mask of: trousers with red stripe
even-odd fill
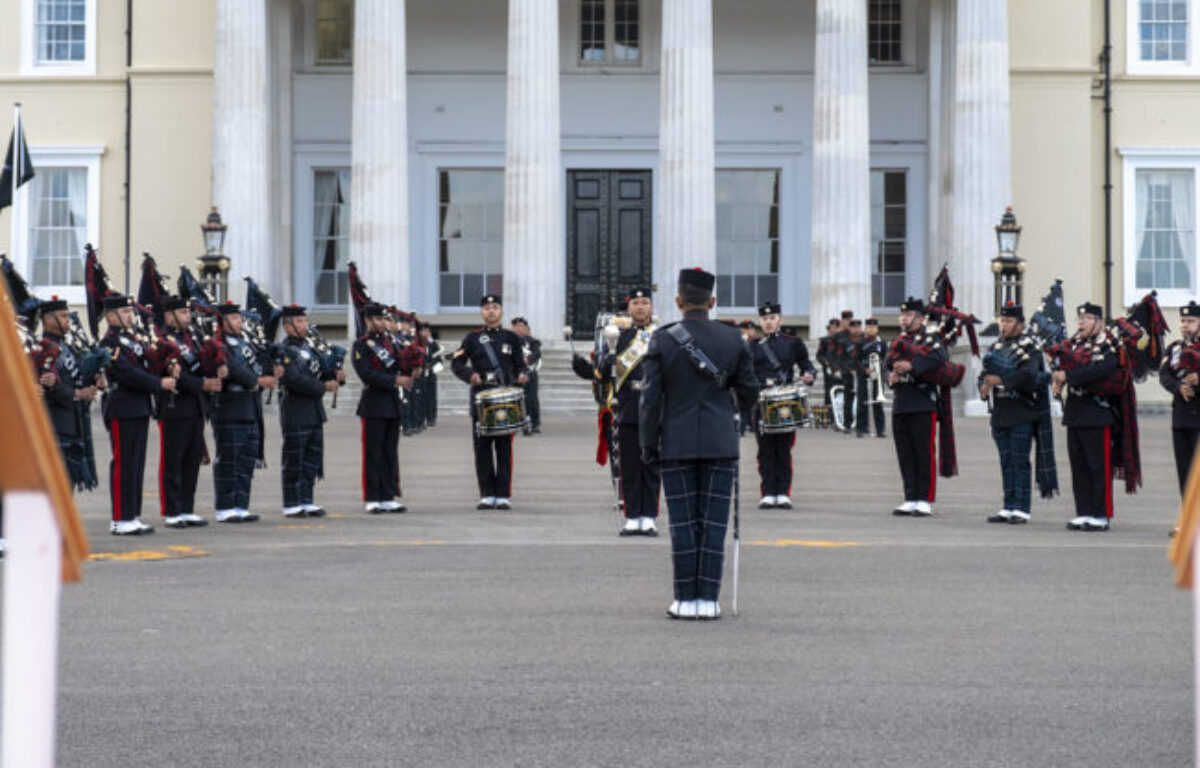
[[[931,503],[935,500],[936,488],[936,412],[928,411],[893,415],[892,424],[893,436],[904,488],[905,501],[925,501]]]
[[[113,521],[127,521],[137,519],[141,513],[144,472],[147,448],[149,418],[144,418],[107,420],[105,425],[109,433],[112,450],[109,478]]]
[[[778,434],[765,433],[757,435],[757,460],[761,483],[761,495],[766,496],[790,495],[793,474],[792,451],[796,436],[795,432]]]
[[[401,425],[401,418],[362,418],[363,498],[365,502],[389,502],[401,495],[398,453]]]
[[[194,502],[200,467],[206,452],[204,436],[204,418],[189,419],[165,419],[159,422],[160,440],[160,460],[159,473],[160,511],[163,516],[174,516],[194,513]]]
[[[1111,518],[1113,514],[1112,488],[1113,476],[1111,438],[1111,427],[1068,427],[1067,432],[1068,452],[1072,475],[1072,486],[1077,516],[1103,518]]]

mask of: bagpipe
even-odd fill
[[[77,359],[80,375],[87,386],[96,382],[97,378],[112,366],[113,360],[111,352],[107,349],[95,343],[87,334],[82,325],[78,312],[71,310],[70,315],[71,323],[69,332],[66,338],[67,343]]]
[[[953,346],[964,331],[968,337],[971,354],[979,358],[980,352],[975,325],[980,323],[979,319],[972,314],[961,311],[954,304],[955,291],[949,277],[948,265],[944,265],[934,283],[927,309],[928,316],[941,319],[937,330],[947,350]]]
[[[1031,333],[1042,343],[1043,348],[1051,345],[1060,343],[1071,335],[1067,329],[1065,317],[1062,287],[1062,280],[1057,278],[1047,294],[1042,298],[1038,310],[1031,315],[1029,324]]]
[[[208,378],[217,378],[221,369],[227,365],[227,348],[224,341],[221,323],[212,298],[185,265],[180,265],[177,286],[179,295],[188,301],[192,312],[191,331],[200,349],[199,355],[202,374]]]
[[[911,362],[918,357],[934,354],[931,335],[938,332],[928,330],[916,338],[911,338],[907,335],[902,335],[893,340],[889,346],[885,360],[889,369],[898,361]],[[948,359],[931,372],[918,380],[937,387],[956,387],[961,383],[965,375],[966,367]]]
[[[155,261],[149,253],[143,253],[142,277],[137,298],[135,317],[135,336],[142,341],[146,351],[145,357],[148,370],[158,376],[170,376],[173,369],[183,366],[183,352],[175,342],[165,338],[165,325],[163,305],[168,293],[164,277],[158,271]]]
[[[1183,346],[1180,351],[1179,362],[1179,367],[1185,374],[1192,373],[1200,374],[1200,344],[1194,343]]]
[[[34,339],[31,355],[35,375],[39,378],[46,373],[51,373],[57,378],[56,368],[60,350],[58,343],[48,338]]]
[[[344,362],[348,352],[345,347],[331,344],[316,326],[309,324],[307,337],[310,345],[316,354],[323,379],[336,381],[338,375],[344,368]],[[338,389],[334,389],[330,408],[337,408]]]

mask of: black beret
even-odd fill
[[[643,286],[639,286],[631,290],[628,294],[626,298],[630,300],[638,298],[644,298],[648,299],[652,298],[652,294],[649,288]]]
[[[67,301],[59,299],[55,294],[50,300],[42,301],[38,307],[39,312],[43,315],[53,312],[67,310],[69,307]]]
[[[285,318],[301,317],[306,316],[307,312],[306,307],[294,303],[282,308],[282,317]]]
[[[924,315],[926,312],[925,304],[923,300],[918,298],[910,297],[901,303],[899,308],[901,312],[912,311]]]
[[[1198,304],[1193,300],[1180,308],[1180,313],[1182,317],[1200,317],[1200,304]]]
[[[1007,317],[1014,318],[1023,322],[1025,318],[1022,306],[1011,302],[1001,308],[1000,317]]]
[[[678,285],[690,285],[711,292],[715,284],[715,275],[706,271],[699,267],[681,269],[678,279]]]
[[[501,295],[489,293],[482,296],[480,300],[480,307],[486,306],[488,304],[492,304],[503,305],[502,299]]]
[[[1081,315],[1085,314],[1092,315],[1098,318],[1102,318],[1104,314],[1103,308],[1098,305],[1091,302],[1085,302],[1077,307],[1077,315]]]
[[[878,326],[878,319],[874,317],[868,317],[865,321],[865,326]]]
[[[113,294],[104,297],[103,306],[103,310],[115,310],[124,307],[130,307],[134,306],[134,302],[131,296],[117,294]]]
[[[762,304],[758,309],[759,316],[765,316],[771,314],[781,314],[781,305],[778,303],[767,301]]]
[[[375,303],[368,303],[361,309],[361,316],[364,318],[379,317],[384,316],[386,312],[382,304]]]
[[[241,306],[229,300],[216,306],[216,309],[219,314],[223,316],[234,314],[241,314]]]

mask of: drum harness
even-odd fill
[[[759,343],[768,361],[781,384],[787,383],[787,377],[780,360],[768,342],[771,337],[769,336],[763,338]]]
[[[491,338],[485,333],[480,335],[479,339],[490,364],[495,371],[496,377],[502,386],[505,384],[504,378],[504,371],[500,364],[497,356],[491,344]]]
[[[712,379],[721,389],[726,389],[729,375],[718,367],[696,344],[694,338],[680,322],[665,329],[672,338],[676,341],[700,374],[704,377]],[[739,503],[740,485],[738,464],[735,460],[735,469],[733,475],[733,519],[732,612],[735,617],[738,613],[738,579],[740,560],[740,507]]]

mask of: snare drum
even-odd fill
[[[793,432],[799,427],[808,425],[807,389],[793,385],[787,385],[762,389],[759,395],[759,432],[765,434],[777,434]]]
[[[475,394],[476,433],[481,436],[501,436],[513,434],[521,430],[525,426],[526,418],[524,400],[524,390],[519,387],[501,387],[481,390]]]

